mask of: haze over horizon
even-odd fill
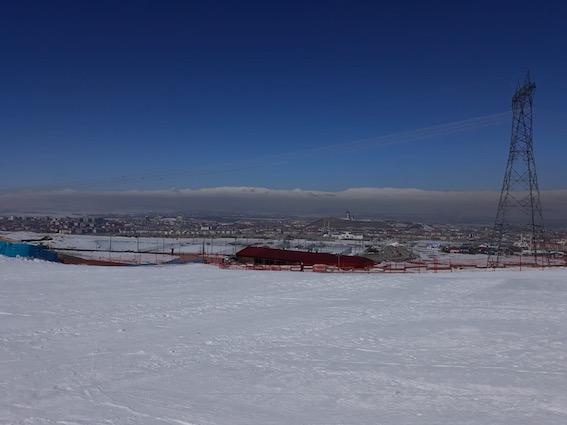
[[[221,187],[202,189],[189,189],[110,191],[87,192],[70,190],[35,191],[23,191],[0,194],[0,214],[139,214],[150,213],[173,214],[205,214],[261,216],[341,216],[349,209],[355,216],[367,218],[417,221],[421,222],[462,224],[467,223],[488,224],[493,222],[498,193],[494,191],[432,191],[416,189],[378,188],[353,188],[338,192],[295,190],[276,190],[265,188],[243,187]],[[567,190],[541,192],[545,203],[547,223],[551,226],[565,226],[564,212],[567,208]]]

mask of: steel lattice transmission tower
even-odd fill
[[[545,234],[540,196],[533,149],[533,100],[536,86],[528,74],[524,83],[519,85],[512,99],[512,109],[513,115],[511,140],[508,159],[497,211],[488,260],[488,267],[495,267],[502,266],[502,256],[510,252],[514,242],[518,242],[517,237],[519,233],[523,241],[523,247],[535,265],[544,265],[548,260],[545,250]]]

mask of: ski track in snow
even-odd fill
[[[395,275],[363,275],[221,270],[205,265],[117,268],[74,266],[0,258],[0,424],[107,424],[236,425],[513,424],[567,424],[567,270],[472,272]]]

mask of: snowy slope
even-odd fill
[[[221,270],[201,265],[119,268],[73,266],[0,258],[0,424],[298,424],[302,425],[447,424],[567,424],[567,270],[518,272],[472,272],[416,275],[328,275],[312,273],[258,272]]]

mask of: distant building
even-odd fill
[[[332,235],[335,238],[339,240],[363,240],[363,235],[361,234],[354,234],[348,231],[346,231],[341,233]]]

